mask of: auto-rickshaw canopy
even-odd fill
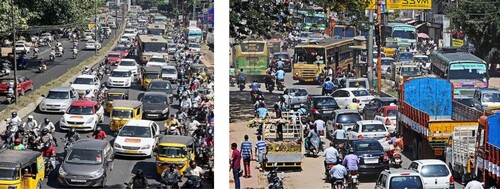
[[[37,158],[41,155],[41,153],[36,151],[24,151],[10,150],[6,150],[1,152],[0,153],[0,165],[3,166],[11,167],[20,168],[27,166],[34,162],[36,162]]]

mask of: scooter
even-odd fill
[[[46,66],[47,65],[39,65],[38,68],[38,73],[42,73],[47,69]]]
[[[56,56],[56,53],[55,52],[51,52],[50,56],[49,54],[49,59],[50,61],[54,61]]]
[[[358,176],[359,176],[356,171],[349,171],[348,178],[348,188],[353,189],[357,188],[358,182]]]
[[[44,158],[45,172],[45,177],[49,177],[50,173],[54,170],[54,166],[52,166],[56,163],[53,164],[54,160],[55,161],[54,157],[49,157],[51,158]]]
[[[275,168],[275,170],[273,170],[268,174],[267,174],[268,188],[271,189],[281,189],[285,188],[283,186],[284,176],[284,172],[281,173],[281,179],[278,175]]]

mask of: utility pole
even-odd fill
[[[95,53],[96,55],[98,50],[97,47],[98,40],[97,37],[97,33],[98,29],[97,24],[97,0],[94,0],[95,16],[94,24],[95,42],[94,46],[95,48]]]
[[[382,37],[381,32],[381,5],[382,1],[381,0],[377,0],[377,20],[378,34],[376,35],[380,36],[378,41],[377,42],[377,83],[377,87],[378,93],[380,96],[381,92],[381,82],[382,84],[381,77],[381,42],[380,37]]]
[[[195,13],[196,4],[196,0],[193,0],[193,14],[192,12],[193,16],[193,19],[191,20],[196,20]]]
[[[369,29],[367,43],[367,64],[369,73],[365,73],[369,75],[369,81],[371,84],[369,85],[373,87],[374,75],[373,55],[373,51],[374,41],[373,42],[374,35],[373,26],[370,24],[372,24],[374,19],[373,16],[374,13],[373,10],[369,10],[369,25],[370,23]]]
[[[15,19],[15,15],[14,0],[11,0],[12,16],[12,21],[13,39],[13,46],[12,48],[13,52],[14,70],[14,84],[13,88],[14,92],[14,101],[17,106],[18,97],[17,86],[18,85],[17,80],[17,62],[15,46],[16,36]]]

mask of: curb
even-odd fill
[[[22,119],[37,109],[38,105],[40,104],[44,97],[39,97],[39,98],[34,101],[36,102],[29,103],[26,107],[22,108],[19,110],[17,110],[18,114],[18,116],[22,118]],[[97,56],[99,57],[91,64],[91,68],[92,67],[101,62],[107,54],[108,53],[103,53]],[[8,123],[4,120],[0,120],[0,133],[2,133],[6,130],[7,124]],[[80,73],[76,75],[75,75],[63,83],[61,86],[69,86],[71,81],[72,81],[78,76],[82,74]],[[120,36],[123,32],[126,24],[122,24],[122,28],[118,30],[122,30],[121,33],[116,33],[115,37],[116,36]],[[118,37],[115,41],[111,41],[108,43],[113,43],[112,49],[113,48],[117,45],[117,41],[120,39]],[[8,110],[6,109],[1,111],[0,110],[0,114],[1,114]],[[94,56],[92,56],[88,58],[92,58]]]

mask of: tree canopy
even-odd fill
[[[288,6],[288,0],[230,0],[230,36],[238,40],[244,39],[247,36],[251,35],[262,36],[269,39],[274,31],[289,31],[289,25],[283,25],[279,21],[291,16]],[[322,8],[325,13],[332,11],[338,13],[339,18],[350,19],[352,25],[359,27],[364,25],[368,19],[364,15],[364,11],[370,0],[310,0],[294,1],[290,0],[296,5],[300,3],[305,5],[309,5],[312,3]]]

